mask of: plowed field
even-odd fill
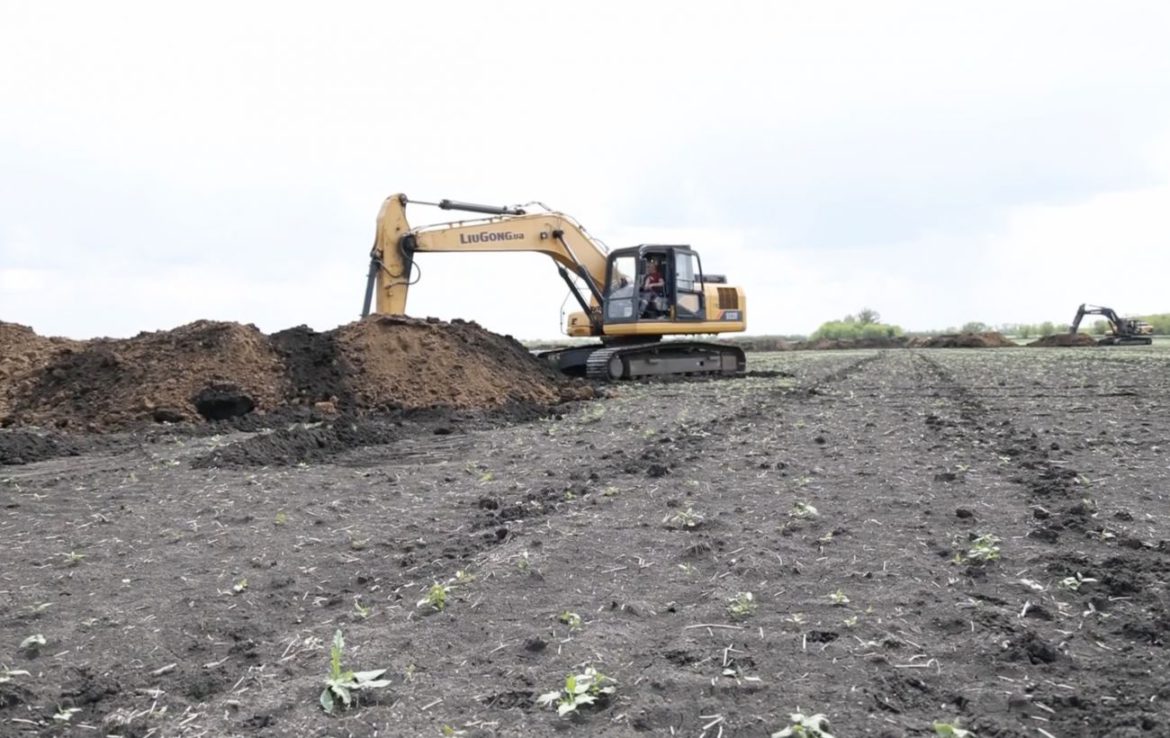
[[[0,735],[165,736],[767,736],[788,726],[790,712],[825,713],[835,736],[932,736],[935,720],[958,724],[980,737],[1170,736],[1170,618],[1166,581],[1170,574],[1170,351],[1141,347],[1112,349],[848,351],[750,354],[747,379],[623,385],[601,400],[552,407],[529,420],[488,422],[471,415],[301,422],[274,431],[207,433],[160,426],[148,434],[110,433],[57,457],[0,471]],[[318,704],[336,630],[344,633],[346,668],[387,670],[388,687],[361,693],[358,707],[328,716]],[[563,718],[537,700],[589,665],[614,679],[614,693]],[[432,590],[444,593],[442,610],[423,601]]]

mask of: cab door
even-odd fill
[[[674,249],[672,262],[673,282],[671,286],[672,300],[675,310],[675,321],[705,321],[705,309],[701,265],[698,255],[688,249]]]
[[[603,310],[603,323],[609,324],[637,322],[638,318],[638,296],[636,285],[641,276],[638,269],[638,257],[633,254],[612,257],[608,267],[607,282],[604,293]]]

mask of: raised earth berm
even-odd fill
[[[352,370],[345,384],[356,408],[361,411],[431,408],[484,409],[512,404],[551,405],[567,398],[576,388],[549,366],[540,361],[515,339],[489,332],[477,324],[456,319],[450,323],[393,316],[375,316],[337,328],[336,340],[339,356]]]
[[[1072,334],[1065,333],[1046,336],[1026,344],[1031,347],[1072,347],[1093,346],[1097,346],[1097,340],[1088,334],[1080,333]]]
[[[50,338],[39,336],[28,326],[0,321],[0,420],[8,415],[13,397],[19,395],[36,374],[62,353],[76,347],[80,342],[59,338]]]
[[[964,332],[966,333],[950,334],[912,339],[909,345],[913,348],[990,348],[1013,347],[1019,345],[997,332]]]
[[[253,408],[268,411],[282,405],[289,390],[283,363],[265,335],[254,326],[201,320],[168,331],[144,332],[128,339],[99,339],[75,342],[59,351],[12,387],[6,380],[5,389],[9,394],[4,425],[98,431],[119,429],[150,421],[200,421],[199,407],[210,408],[217,418],[235,408],[237,414]]]
[[[798,342],[792,345],[792,350],[837,350],[905,348],[908,344],[908,340],[904,337],[870,337],[851,339],[831,339],[827,338]]]
[[[40,337],[24,326],[0,324],[0,344],[5,350],[0,369],[0,424],[9,427],[33,426],[74,432],[120,430],[154,422],[194,422],[227,420],[244,416],[277,422],[281,411],[312,411],[316,417],[373,415],[385,411],[437,409],[490,411],[501,408],[536,408],[595,396],[592,384],[563,377],[512,338],[491,333],[473,322],[376,316],[321,333],[301,325],[267,336],[254,326],[201,320],[172,330],[140,334],[132,338],[73,341]]]

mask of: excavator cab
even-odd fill
[[[603,322],[607,327],[621,324],[652,323],[704,320],[706,315],[701,264],[698,254],[685,245],[641,245],[611,252],[608,259],[603,305]]]

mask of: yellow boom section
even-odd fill
[[[570,217],[558,212],[525,213],[521,211],[502,212],[491,217],[433,225],[412,229],[406,218],[405,209],[408,199],[399,193],[386,199],[378,215],[375,243],[371,254],[377,312],[383,314],[405,314],[414,252],[533,252],[546,254],[572,274],[585,280],[589,287],[594,307],[600,303],[599,292],[605,279],[606,252]]]

